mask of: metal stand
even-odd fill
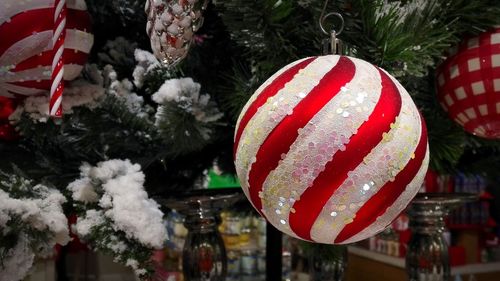
[[[433,193],[419,193],[412,202],[409,207],[408,212],[410,219],[410,228],[412,232],[412,237],[409,243],[406,258],[406,268],[408,275],[410,281],[419,281],[423,280],[436,281],[446,281],[450,280],[450,270],[448,252],[448,246],[443,237],[443,232],[446,226],[444,220],[451,210],[467,202],[473,201],[477,199],[477,195],[454,193],[449,194]]]
[[[180,199],[163,200],[163,204],[170,208],[174,209],[186,217],[184,223],[189,232],[184,245],[182,265],[185,280],[190,281],[225,281],[227,272],[227,258],[224,244],[217,227],[221,221],[220,216],[220,211],[224,208],[228,207],[240,199],[241,194],[237,193],[233,194],[195,195]]]

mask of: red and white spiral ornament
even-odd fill
[[[36,95],[51,95],[54,99],[51,113],[57,114],[58,108],[58,97],[62,90],[62,82],[75,79],[81,72],[93,44],[93,36],[90,32],[91,26],[91,20],[84,0],[67,0],[63,1],[47,0],[32,0],[30,1],[0,1],[0,33],[3,37],[0,41],[0,96],[22,100],[26,97]],[[53,85],[57,86],[51,91]]]
[[[49,108],[49,115],[55,117],[62,117],[62,96],[64,89],[64,82],[63,78],[64,72],[64,62],[63,58],[65,34],[66,34],[66,0],[55,0],[54,19],[54,28],[52,40],[53,46],[53,58],[52,65],[51,84]]]
[[[303,59],[292,63],[283,68],[266,81],[252,96],[241,113],[237,124],[234,147],[236,168],[243,190],[256,209],[272,224],[280,230],[294,237],[315,242],[331,244],[344,244],[358,241],[374,235],[387,227],[409,203],[419,190],[427,171],[429,155],[425,123],[410,96],[397,80],[381,69],[365,61],[345,56],[330,55]]]

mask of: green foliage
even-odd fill
[[[331,1],[326,12],[339,11],[345,18],[345,28],[340,38],[354,50],[355,56],[366,60],[382,67],[398,78],[413,97],[427,120],[431,155],[431,168],[441,172],[454,172],[464,153],[472,148],[466,143],[464,131],[449,119],[436,101],[433,70],[443,58],[446,51],[461,41],[465,36],[477,34],[498,23],[500,16],[500,7],[492,1],[438,0],[422,1],[346,0],[344,1]],[[242,0],[229,0],[219,4],[223,19],[230,32],[232,37],[244,50],[239,58],[234,59],[238,62],[230,78],[231,87],[223,90],[227,97],[223,106],[231,110],[231,116],[236,120],[239,111],[256,88],[275,71],[288,63],[301,57],[320,54],[319,43],[324,36],[319,29],[318,20],[324,1],[315,0],[307,1],[257,1],[253,6]],[[329,27],[336,23],[327,21],[325,25]],[[492,146],[500,147],[497,141]]]
[[[357,56],[376,64],[387,70],[397,77],[404,76],[422,76],[426,74],[429,67],[434,67],[448,49],[462,40],[463,36],[467,34],[476,34],[496,24],[500,15],[500,8],[489,1],[470,1],[454,0],[442,1],[438,0],[422,1],[407,1],[403,4],[397,1],[389,1],[353,0],[348,10],[344,11],[347,16],[354,19],[346,23],[355,23],[348,26],[342,38],[356,49]],[[476,16],[478,11],[486,11],[480,17]]]
[[[207,127],[204,123],[197,121],[193,115],[179,107],[174,105],[159,106],[157,115],[158,121],[158,128],[161,135],[167,144],[173,145],[175,144],[177,149],[171,152],[173,156],[177,156],[180,154],[186,154],[192,152],[198,152],[208,144],[213,141],[213,131]]]
[[[233,66],[233,69],[231,74],[224,77],[229,83],[219,87],[220,91],[225,94],[221,100],[222,107],[225,108],[230,120],[235,123],[242,109],[250,97],[260,85],[255,77],[252,77],[251,70],[246,65],[235,62]]]
[[[176,78],[179,76],[176,72],[172,73],[172,71],[164,67],[156,67],[147,74],[145,78],[143,91],[144,91],[147,97],[151,96],[152,95],[162,86],[165,81],[169,79]]]
[[[221,110],[225,112],[229,118],[234,124],[243,106],[256,89],[275,72],[284,66],[300,58],[318,54],[321,38],[316,25],[317,21],[312,13],[316,11],[307,9],[290,0],[282,1],[263,0],[253,1],[251,5],[241,0],[219,1],[216,6],[232,40],[236,44],[234,53],[231,59],[231,66],[219,78],[224,83],[217,88],[220,95]]]
[[[95,35],[95,42],[93,50],[94,55],[101,50],[108,40],[121,36],[132,39],[140,45],[137,47],[144,49],[148,47],[149,43],[147,39],[146,28],[146,15],[144,9],[144,5],[145,1],[139,0],[109,0],[105,1],[97,0],[85,0],[93,22],[93,32]]]
[[[33,153],[34,159],[40,170],[37,174],[61,188],[77,176],[82,162],[95,163],[109,159],[122,157],[125,152],[127,157],[138,163],[145,165],[154,160],[155,156],[161,145],[154,142],[158,137],[151,121],[144,117],[139,116],[129,110],[123,100],[108,94],[97,108],[91,109],[84,107],[75,108],[73,114],[64,116],[61,124],[57,125],[51,119],[46,123],[35,122],[29,116],[24,115],[17,126],[23,138],[23,146]]]
[[[229,0],[210,4],[205,14],[205,24],[200,30],[187,58],[180,66],[174,69],[159,67],[149,72],[141,89],[135,89],[145,99],[145,106],[158,107],[150,98],[167,79],[189,76],[202,85],[201,93],[208,93],[225,116],[218,121],[209,124],[201,122],[177,104],[159,105],[156,124],[151,116],[138,116],[120,98],[108,95],[96,109],[76,108],[74,114],[65,117],[60,127],[50,121],[46,123],[34,123],[25,115],[18,126],[23,137],[22,144],[0,143],[4,161],[0,168],[9,169],[8,162],[16,163],[33,178],[44,178],[61,187],[76,177],[82,161],[94,163],[108,159],[126,157],[142,165],[146,171],[155,171],[156,177],[171,180],[169,187],[190,186],[189,177],[196,178],[217,159],[228,170],[232,170],[232,140],[234,125],[241,109],[255,90],[272,74],[285,65],[299,58],[320,54],[321,40],[327,37],[319,30],[318,21],[324,1],[260,0],[255,1]],[[433,70],[443,58],[447,49],[459,42],[466,36],[481,32],[498,22],[500,7],[490,0],[473,1],[457,0],[404,1],[338,0],[329,2],[327,11],[339,11],[345,18],[345,28],[340,38],[355,50],[355,55],[385,68],[399,79],[412,95],[427,121],[431,154],[431,167],[442,172],[468,168],[461,158],[481,149],[485,143],[468,136],[444,114],[435,98]],[[132,51],[134,47],[149,49],[149,41],[145,32],[144,1],[128,0],[115,0],[104,3],[93,0],[86,0],[94,22],[96,42],[91,60],[116,67],[118,76],[131,78],[134,63]],[[329,19],[325,24],[329,28],[339,23]],[[490,142],[487,147],[500,148],[499,142]],[[106,41],[120,36],[125,37],[112,43]],[[190,168],[193,157],[200,160]]]

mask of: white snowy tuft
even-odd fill
[[[72,196],[73,200],[88,203],[98,202],[98,195],[95,190],[94,187],[88,178],[82,178],[76,180],[68,185],[68,189],[72,192]],[[86,166],[86,164],[80,169],[84,170],[84,166]],[[84,172],[81,173],[84,174]]]
[[[393,1],[383,0],[376,13],[377,20],[387,15],[392,11],[396,11],[397,15],[398,15],[398,19],[397,23],[400,24],[405,21],[408,16],[415,12],[421,11],[426,5],[426,0],[407,1],[404,5],[401,1]]]
[[[71,183],[67,188],[73,192],[73,198],[80,198],[81,190],[88,189],[87,183],[95,184],[93,190],[103,194],[99,200],[99,206],[103,210],[88,210],[82,226],[78,220],[77,227],[78,234],[86,236],[88,234],[92,225],[97,225],[104,222],[96,218],[104,216],[113,222],[113,229],[122,231],[126,234],[128,238],[135,239],[145,246],[156,248],[162,248],[164,241],[168,238],[167,233],[163,223],[163,213],[160,211],[159,206],[155,201],[149,198],[143,186],[145,180],[145,176],[141,171],[141,167],[137,164],[133,164],[128,160],[111,160],[99,163],[95,167],[82,166],[81,173],[81,178]]]
[[[116,72],[111,65],[106,65],[103,70],[104,82],[107,88],[108,94],[113,95],[123,100],[130,111],[135,113],[141,117],[147,116],[147,112],[148,108],[143,108],[144,101],[143,97],[138,95],[134,92],[134,84],[127,79],[118,80],[118,76]]]
[[[158,91],[151,98],[157,103],[161,105],[165,105],[169,103],[174,103],[181,108],[194,116],[197,121],[205,123],[214,122],[222,118],[223,114],[217,108],[214,102],[210,101],[210,95],[206,94],[200,94],[200,89],[201,87],[199,83],[194,82],[192,78],[183,78],[179,79],[172,79],[165,81]]]
[[[172,79],[165,81],[158,91],[154,94],[153,94],[152,98],[155,102],[159,104],[163,104],[167,102],[178,102],[192,100],[198,100],[201,87],[199,83],[195,83],[192,78],[182,78],[178,79]]]
[[[132,259],[128,259],[126,262],[126,266],[128,266],[132,268],[137,276],[140,276],[146,274],[147,271],[144,269],[139,267],[139,264],[137,260]]]
[[[0,228],[4,229],[9,221],[14,217],[19,217],[25,223],[37,230],[44,231],[48,231],[54,235],[54,241],[47,241],[49,244],[52,243],[66,244],[69,240],[67,221],[66,217],[63,212],[61,205],[66,202],[66,198],[58,191],[53,189],[49,189],[41,185],[37,185],[32,188],[41,192],[42,197],[34,199],[26,198],[19,199],[10,197],[8,193],[0,189],[0,214]]]
[[[152,53],[140,49],[136,49],[134,53],[135,58],[137,62],[136,68],[134,70],[133,75],[134,79],[134,83],[138,88],[142,88],[144,81],[145,77],[149,72],[155,68],[160,66],[160,63],[156,57]]]
[[[91,209],[86,211],[86,213],[84,217],[79,217],[73,229],[74,230],[75,230],[78,235],[83,236],[89,235],[91,232],[93,227],[99,226],[105,222],[103,213],[104,212]]]
[[[84,80],[78,80],[68,83],[64,91],[62,102],[62,109],[65,115],[73,113],[73,107],[85,106],[89,108],[95,108],[105,92],[105,89],[99,85],[92,84]],[[23,104],[17,107],[16,111],[9,118],[11,121],[16,122],[20,119],[22,113],[27,113],[33,120],[45,123],[49,118],[49,95],[44,95],[42,96],[30,96],[25,99]]]

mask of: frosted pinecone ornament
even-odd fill
[[[175,65],[187,56],[194,34],[201,26],[203,22],[202,12],[207,6],[208,0],[146,0],[145,10],[148,16],[147,26],[146,29],[151,42],[151,46],[154,54],[164,64],[170,67]]]

